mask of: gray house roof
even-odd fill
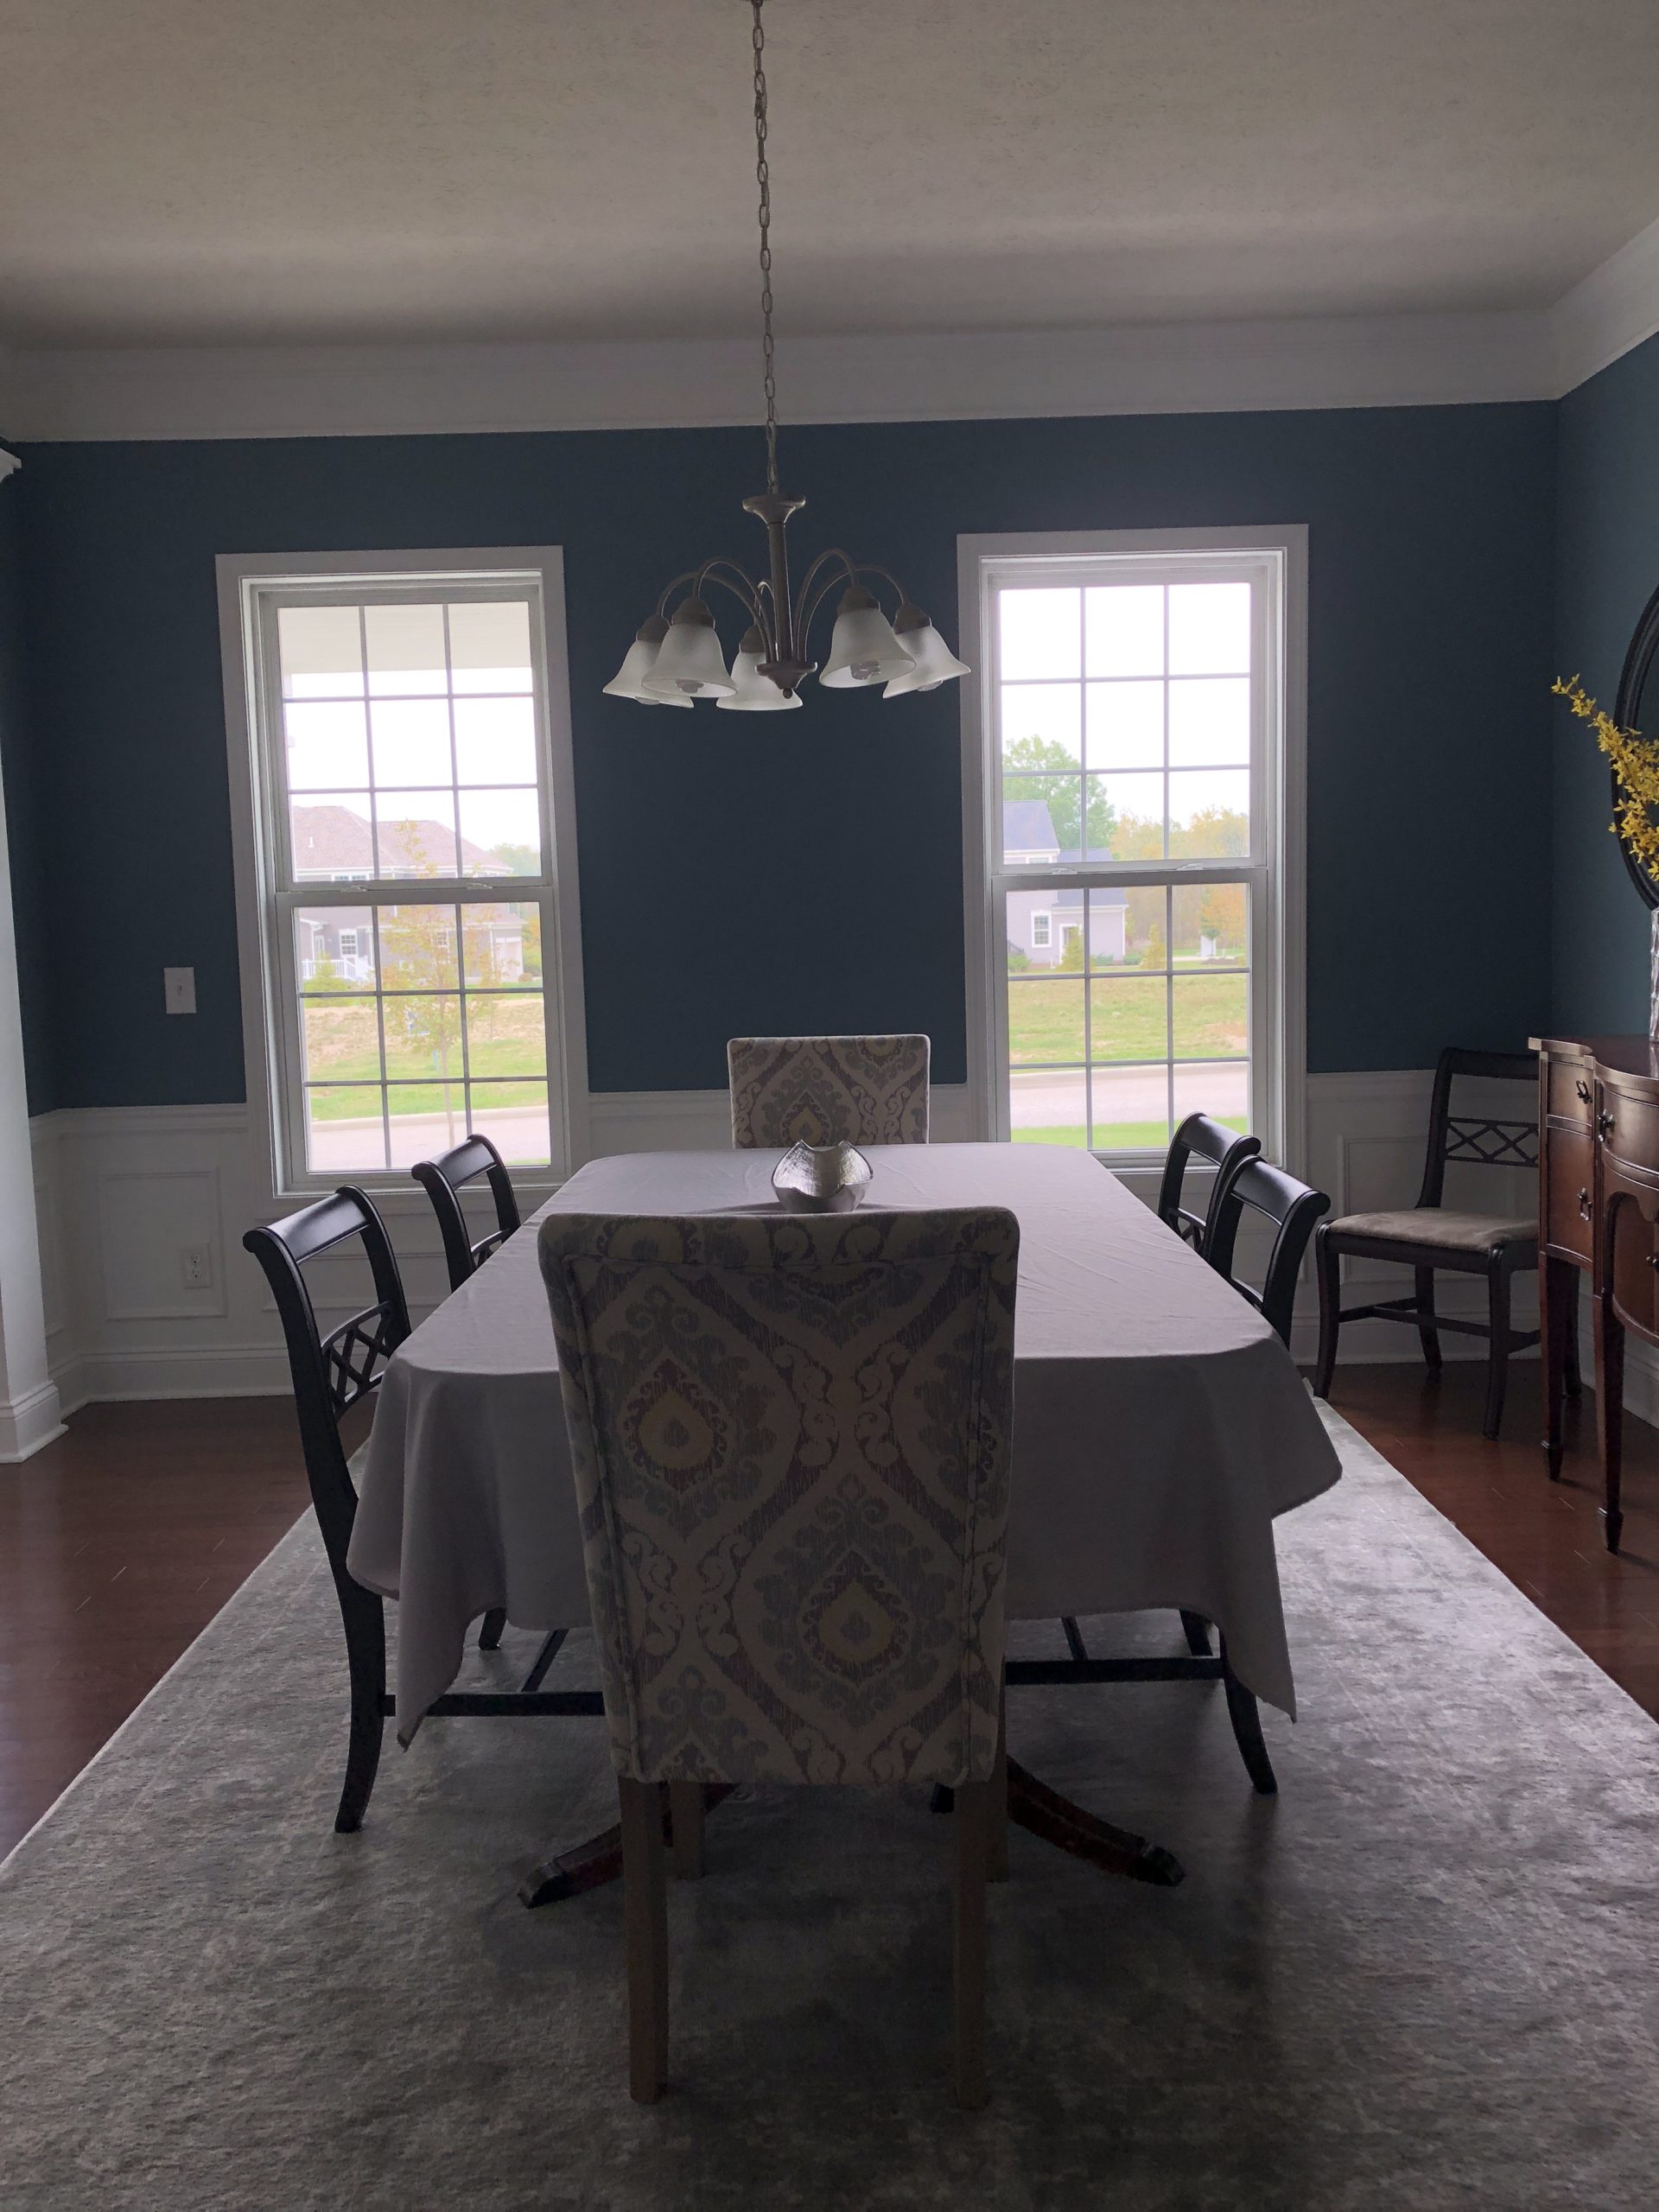
[[[1003,849],[1058,851],[1058,843],[1046,803],[1039,800],[1005,800],[1003,804]]]

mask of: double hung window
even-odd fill
[[[1175,1126],[1192,1109],[1258,1134],[1285,1157],[1290,1064],[1300,1050],[1291,985],[1300,988],[1300,961],[1286,957],[1297,791],[1292,771],[1287,641],[1300,616],[1300,532],[1197,538],[963,541],[964,603],[977,604],[979,691],[966,702],[969,773],[980,801],[968,871],[977,1055],[991,1132],[1017,1142],[1084,1146],[1128,1166],[1161,1154]]]
[[[293,575],[257,563],[223,562],[233,750],[246,774],[245,933],[256,940],[261,1047],[278,1187],[297,1191],[350,1178],[405,1179],[409,1166],[476,1132],[489,1135],[510,1163],[550,1176],[569,1166],[570,1026],[575,917],[569,869],[568,734],[563,659],[550,653],[550,580],[557,586],[556,561],[499,567],[484,555],[473,565]]]

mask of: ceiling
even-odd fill
[[[779,335],[1092,327],[1153,321],[1424,312],[1545,305],[1659,215],[1659,8],[1653,0],[767,0]],[[40,346],[721,336],[747,332],[755,318],[748,10],[741,0],[0,0],[0,338]]]

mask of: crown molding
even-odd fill
[[[1659,331],[1659,221],[1656,221],[1596,268],[1556,304],[1551,314],[1555,346],[1555,381],[1558,393],[1568,392]]]
[[[1507,313],[1137,326],[1109,329],[799,339],[782,352],[790,422],[834,423],[1419,405],[1548,397],[1554,357],[1548,319],[1536,313]],[[14,356],[8,432],[20,441],[244,438],[734,426],[755,423],[756,352],[747,340],[630,343],[20,352]]]
[[[800,423],[883,423],[1408,406],[1557,398],[1659,330],[1659,222],[1655,222],[1548,308],[1454,314],[1142,325],[1100,329],[808,338],[785,342],[788,420]],[[16,441],[181,440],[727,427],[754,424],[755,348],[744,340],[40,350],[0,347],[0,429]]]

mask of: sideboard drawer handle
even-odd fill
[[[1575,1081],[1575,1092],[1581,1103],[1589,1103],[1591,1094],[1587,1084],[1581,1078]]]
[[[1652,1268],[1659,1271],[1659,1253],[1653,1253],[1647,1255],[1647,1264]]]
[[[1596,1128],[1599,1135],[1604,1141],[1611,1137],[1615,1126],[1614,1117],[1611,1112],[1604,1109],[1596,1116]]]
[[[1590,1193],[1587,1189],[1580,1189],[1578,1197],[1578,1210],[1581,1219],[1587,1223],[1592,1219],[1592,1210]]]

